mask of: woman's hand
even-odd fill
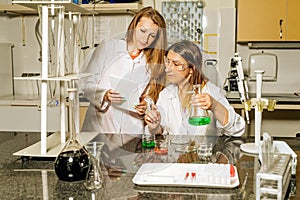
[[[193,95],[191,99],[192,104],[201,108],[202,109],[207,110],[211,110],[214,114],[216,119],[224,126],[228,123],[229,117],[228,111],[220,102],[216,100],[208,94],[206,93],[201,94]]]
[[[159,128],[161,120],[161,117],[156,105],[152,105],[152,109],[147,113],[146,113],[145,117],[145,121],[149,128],[150,132],[152,131],[150,130],[155,130]]]
[[[124,97],[121,96],[120,93],[111,89],[109,89],[105,94],[104,99],[112,103],[120,103],[124,101],[125,101]]]
[[[146,112],[147,106],[147,102],[143,100],[139,103],[139,104],[135,106],[135,110],[137,111],[138,115],[144,115]]]
[[[105,94],[104,99],[109,102],[114,103],[121,103],[127,100],[122,96],[121,97],[120,93],[111,89],[109,89]],[[147,104],[144,100],[139,103],[139,104],[134,106],[137,112],[140,116],[145,114],[147,108]]]
[[[204,94],[197,94],[192,96],[191,101],[191,102],[193,105],[205,110],[208,110],[212,109],[213,104],[215,100],[207,93],[202,93]]]

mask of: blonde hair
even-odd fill
[[[134,34],[135,27],[136,29],[138,23],[142,17],[146,17],[151,19],[159,28],[158,32],[154,41],[151,45],[143,50],[146,57],[147,65],[147,70],[150,70],[151,78],[146,89],[148,90],[146,95],[153,99],[155,103],[158,98],[159,92],[164,88],[166,83],[166,79],[164,61],[164,57],[167,46],[167,42],[166,25],[165,21],[162,15],[157,11],[151,7],[145,7],[138,12],[133,19],[130,24],[127,31],[126,36],[127,42],[132,42]]]

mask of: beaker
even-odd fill
[[[210,123],[210,118],[207,110],[204,110],[197,106],[195,106],[191,104],[190,107],[189,119],[188,120],[189,124],[195,126],[199,126],[206,125]],[[193,95],[201,94],[202,93],[201,89],[201,85],[199,84],[195,85],[193,85]]]
[[[209,162],[211,161],[212,151],[213,147],[212,143],[207,143],[203,142],[205,143],[200,143],[198,146],[198,147],[197,151],[198,155],[200,161]]]
[[[102,142],[91,142],[86,145],[85,146],[89,154],[91,161],[91,166],[88,174],[84,184],[87,189],[92,190],[98,189],[102,188],[103,184],[103,175],[101,169],[101,160],[100,162],[101,156],[101,152],[104,145],[104,143]]]
[[[149,133],[147,134],[143,134],[142,137],[142,147],[145,148],[154,148],[155,146],[155,144],[154,135],[153,135]]]
[[[155,143],[154,152],[156,156],[157,159],[161,162],[168,162],[168,143],[169,141],[166,135],[165,135],[157,134],[159,135],[155,135]]]
[[[70,137],[68,141],[57,157],[55,161],[55,170],[56,174],[60,180],[69,182],[85,180],[87,176],[90,166],[90,159],[87,151],[79,141],[77,138],[75,127],[75,116],[76,110],[75,110],[78,105],[75,107],[76,101],[77,88],[68,88],[69,96],[69,129]]]

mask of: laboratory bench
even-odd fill
[[[235,138],[227,137],[195,136],[190,136],[189,139],[198,142],[209,142],[213,143],[212,157],[212,162],[234,164],[237,170],[239,182],[238,186],[231,188],[224,188],[173,186],[149,186],[134,184],[132,180],[142,164],[147,163],[168,162],[169,155],[155,154],[152,149],[142,148],[140,135],[122,135],[122,140],[120,135],[104,134],[99,134],[91,141],[103,141],[105,144],[102,150],[102,170],[104,177],[104,187],[100,189],[92,191],[86,189],[82,181],[74,182],[65,182],[58,179],[54,170],[54,166],[55,158],[31,157],[23,157],[13,156],[13,153],[40,140],[40,133],[30,133],[2,132],[0,135],[0,189],[1,199],[81,199],[99,199],[103,200],[110,199],[128,199],[132,200],[143,199],[243,199],[255,199],[256,174],[259,164],[257,156],[245,153],[240,150],[240,145],[246,142],[253,142],[254,138],[250,137]],[[296,176],[292,175],[286,197],[292,200],[300,199],[300,188],[295,186],[300,185],[300,166],[297,162]],[[285,141],[299,157],[300,153],[300,138],[292,138],[274,138],[274,141]],[[122,141],[128,141],[119,147],[113,145],[119,138]],[[199,163],[199,159],[189,160],[194,163]],[[169,135],[165,141],[170,142],[170,137]]]
[[[262,116],[262,131],[267,132],[271,135],[277,137],[294,137],[300,133],[299,127],[300,119],[300,96],[296,93],[262,93],[262,98],[269,100],[275,100],[276,102],[275,106],[273,111],[269,111],[265,104]],[[238,93],[232,93],[227,94],[227,98],[229,102],[238,113],[246,120],[245,110],[244,106],[238,96]],[[252,105],[249,114],[250,123],[246,127],[248,136],[254,136],[255,129],[254,125],[255,119],[255,105]],[[251,99],[256,97],[255,93],[250,93],[249,98]]]
[[[263,93],[262,96],[262,98],[264,98],[276,101],[275,110],[300,110],[300,97],[298,93]],[[237,92],[233,92],[232,94],[228,93],[227,96],[227,98],[230,103],[234,108],[239,109],[244,109],[244,106],[242,105]],[[249,93],[249,99],[257,97],[255,96],[257,95],[253,93]],[[254,108],[254,106],[251,107]]]
[[[41,115],[41,104],[39,95],[7,95],[0,97],[0,111],[5,117],[0,122],[0,132],[40,132],[41,126],[40,127]],[[57,105],[49,105],[47,109],[48,115],[48,119],[47,130],[50,132],[54,132],[60,130],[61,121],[59,117],[61,111],[59,101]],[[80,98],[79,106],[80,118],[80,127],[82,126],[89,103],[86,99]],[[51,102],[49,98],[48,103]]]

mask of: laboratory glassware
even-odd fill
[[[200,161],[209,162],[211,161],[212,151],[213,147],[212,143],[207,143],[203,142],[205,143],[200,143],[198,146],[198,147],[197,151],[198,155]]]
[[[76,105],[75,107],[76,101],[77,88],[68,88],[69,98],[69,123],[70,137],[66,144],[57,157],[55,161],[55,170],[56,174],[60,180],[69,182],[85,180],[89,171],[90,167],[90,159],[87,151],[77,138],[75,126],[75,113]]]
[[[155,142],[154,135],[153,135],[149,133],[147,134],[143,134],[142,137],[142,147],[145,148],[154,148],[155,144]]]
[[[195,106],[191,104],[190,107],[189,119],[188,120],[189,124],[195,126],[199,126],[206,125],[210,123],[210,118],[207,110],[204,110],[197,106]],[[201,85],[199,84],[195,85],[193,85],[193,95],[200,94],[202,93],[201,89]]]
[[[89,155],[91,162],[91,166],[89,172],[87,176],[84,184],[87,189],[92,190],[98,189],[102,188],[103,184],[103,175],[101,169],[101,152],[104,145],[104,143],[102,142],[91,142],[86,145],[85,146],[89,154]]]
[[[148,128],[145,127],[144,134],[142,136],[142,147],[145,148],[154,148],[155,144],[155,136],[149,132]],[[152,108],[152,107],[154,104],[154,102],[152,98],[148,96],[147,95],[144,99],[144,100],[147,104],[146,113],[150,112]]]
[[[159,135],[155,135],[155,143],[154,152],[156,156],[157,159],[163,162],[168,162],[168,143],[169,141],[167,137],[168,137],[167,135],[157,134]]]

